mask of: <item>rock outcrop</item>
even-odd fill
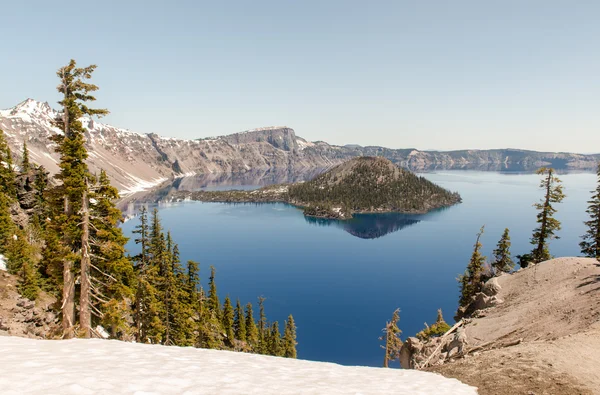
[[[17,290],[17,277],[9,274],[4,271],[0,271],[0,335],[9,335],[42,339],[51,337],[58,332],[59,327],[58,318],[54,311],[56,306],[52,306],[57,302],[55,298],[43,292],[39,296],[35,302],[22,297]]]

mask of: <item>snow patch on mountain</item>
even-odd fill
[[[289,129],[289,127],[285,126],[267,126],[269,127],[264,127],[252,129],[241,132],[239,133],[250,133],[255,132],[270,131],[282,129]]]
[[[122,197],[147,190],[159,185],[166,181],[169,178],[155,178],[151,180],[144,180],[130,174],[127,176],[134,182],[119,191],[120,196]]]
[[[471,395],[477,393],[475,388],[464,384],[457,380],[422,371],[342,366],[337,364],[289,359],[261,355],[182,347],[172,347],[96,339],[52,340],[37,340],[14,337],[0,337],[0,352],[2,356],[2,373],[0,377],[0,387],[5,394],[64,394],[68,393],[89,394],[95,393],[116,394],[304,394],[436,394]]]

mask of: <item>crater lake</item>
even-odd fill
[[[297,326],[298,358],[352,365],[382,366],[383,354],[378,338],[395,308],[399,308],[402,339],[415,334],[436,319],[436,310],[441,308],[447,322],[452,325],[459,294],[456,278],[466,269],[478,230],[485,224],[482,252],[490,259],[504,228],[510,228],[512,256],[531,251],[529,240],[536,225],[533,204],[542,198],[543,192],[539,188],[540,176],[532,174],[456,170],[425,173],[424,177],[462,196],[463,203],[423,215],[385,214],[360,214],[350,221],[318,220],[304,217],[301,210],[285,204],[231,204],[169,201],[169,191],[176,189],[251,189],[268,184],[301,180],[315,174],[279,177],[273,176],[224,176],[220,178],[191,177],[179,180],[123,208],[131,216],[142,204],[158,208],[165,230],[170,230],[174,240],[179,246],[183,263],[190,259],[200,262],[200,275],[204,288],[208,281],[210,264],[216,268],[216,281],[221,302],[228,294],[234,303],[237,298],[244,304],[251,300],[256,310],[258,296],[264,296],[267,317],[281,326],[289,314],[293,314]],[[580,237],[584,232],[587,203],[596,184],[596,175],[592,173],[560,173],[567,196],[563,203],[556,205],[562,226],[558,240],[550,241],[550,252],[556,256],[578,256]],[[133,218],[123,224],[125,234],[131,238],[127,248],[132,255],[138,252],[131,233],[139,220]]]

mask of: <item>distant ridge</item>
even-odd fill
[[[397,165],[416,171],[443,169],[515,170],[533,170],[542,166],[553,166],[561,169],[582,170],[595,170],[600,154],[592,155],[540,152],[510,149],[484,150],[463,150],[444,152],[434,151],[426,152],[414,149],[395,149],[373,146],[364,147],[357,145],[337,146],[321,141],[310,142],[296,135],[292,127],[274,126],[254,129],[230,135],[192,140],[162,137],[155,134],[137,133],[89,119],[81,119],[86,130],[87,147],[89,151],[88,163],[92,171],[104,169],[123,194],[132,193],[159,184],[171,178],[201,173],[234,173],[261,170],[271,170],[297,172],[307,169],[329,168],[351,158],[359,156],[383,156]],[[57,172],[59,156],[54,152],[55,145],[49,138],[60,131],[51,123],[58,113],[48,104],[28,98],[11,109],[0,110],[0,129],[4,130],[9,144],[17,161],[22,151],[23,142],[27,141],[31,160],[44,166],[52,173]]]

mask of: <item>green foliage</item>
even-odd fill
[[[5,193],[0,192],[0,253],[5,254],[6,252],[6,248],[15,231],[15,225],[11,217],[10,212],[10,200]]]
[[[132,263],[125,253],[125,246],[128,240],[122,233],[122,229],[118,226],[122,221],[122,213],[115,205],[115,201],[118,197],[118,190],[111,185],[106,173],[102,170],[94,191],[91,195],[93,202],[90,206],[91,218],[90,234],[93,241],[91,245],[91,264],[90,273],[92,285],[92,292],[91,305],[94,312],[94,323],[106,327],[114,338],[122,338],[129,334],[123,328],[127,327],[129,312],[124,306],[125,301],[133,299],[136,279]]]
[[[258,329],[255,320],[254,320],[252,304],[249,301],[246,306],[246,320],[245,324],[246,328],[246,340],[250,347],[254,350],[258,350],[259,338]]]
[[[402,346],[402,342],[400,338],[401,331],[398,327],[399,315],[399,309],[396,309],[393,313],[391,321],[390,319],[382,330],[384,334],[379,338],[386,343],[381,347],[385,350],[383,367],[389,367],[389,362],[399,358],[400,350]]]
[[[227,342],[230,347],[233,347],[233,341],[235,337],[234,330],[234,311],[229,296],[226,296],[224,303],[222,318],[222,324],[224,332],[225,333]]]
[[[209,294],[205,295],[204,290],[200,288],[200,278],[198,272],[198,262],[188,261],[187,271],[181,268],[178,248],[167,231],[166,238],[157,211],[153,212],[152,219],[148,221],[146,209],[142,208],[139,215],[140,223],[135,227],[136,243],[145,246],[139,254],[134,257],[136,282],[134,324],[138,341],[215,349],[225,349],[279,355],[284,355],[284,340],[272,324],[268,324],[263,305],[264,298],[259,298],[261,314],[258,324],[263,328],[262,343],[259,339],[259,330],[252,312],[252,306],[249,302],[246,307],[246,316],[238,299],[235,310],[228,295],[221,310],[216,283],[216,269],[210,266]],[[295,326],[292,334],[295,348]],[[115,315],[111,314],[108,319],[113,320]]]
[[[34,301],[38,296],[40,290],[39,285],[39,276],[34,266],[30,261],[27,261],[22,264],[20,275],[20,279],[18,283],[18,288],[22,296]]]
[[[16,177],[12,164],[12,155],[5,138],[3,131],[0,128],[0,192],[6,194],[9,199],[16,199],[15,175]]]
[[[216,269],[212,266],[210,266],[211,274],[209,278],[209,289],[208,302],[207,306],[210,311],[213,312],[216,318],[220,320],[221,310],[219,298],[218,296],[215,278]]]
[[[244,311],[241,306],[239,298],[236,303],[234,322],[233,326],[235,333],[235,337],[241,341],[245,342],[247,341],[246,328],[246,324],[244,315]]]
[[[261,354],[268,354],[268,349],[267,334],[268,326],[264,306],[264,301],[267,299],[261,296],[258,297],[259,309],[258,334],[258,347],[257,352]]]
[[[87,336],[97,324],[108,330],[112,338],[130,340],[133,334],[138,342],[239,350],[283,355],[284,345],[277,323],[268,324],[261,298],[260,342],[257,325],[252,315],[252,305],[248,303],[245,314],[238,299],[235,311],[228,296],[221,311],[215,277],[215,268],[211,267],[208,298],[200,286],[199,263],[189,260],[185,269],[181,266],[179,249],[168,231],[164,230],[156,208],[149,220],[146,208],[140,211],[140,222],[134,231],[136,244],[141,244],[141,252],[132,258],[126,255],[125,246],[128,240],[121,230],[122,212],[114,205],[119,196],[103,169],[98,176],[90,174],[86,162],[85,134],[80,120],[82,116],[104,115],[108,111],[89,108],[85,103],[96,99],[90,94],[99,88],[86,82],[91,76],[96,66],[79,68],[73,60],[59,71],[62,113],[55,123],[63,132],[54,138],[61,157],[58,174],[59,186],[50,187],[45,169],[30,162],[26,141],[23,148],[22,173],[17,175],[13,169],[11,152],[0,130],[0,253],[5,255],[9,271],[20,276],[18,287],[23,296],[35,300],[41,288],[57,296],[66,295],[62,301],[64,336],[73,336],[79,317],[82,335]],[[35,190],[35,208],[28,210],[30,223],[17,225],[12,221],[11,210],[20,210],[17,192],[24,183]],[[79,316],[75,315],[74,305],[78,298],[80,304]],[[295,347],[295,327],[292,320],[293,333],[284,335],[292,338]],[[88,312],[87,319],[82,318]]]
[[[452,328],[447,324],[443,318],[442,311],[441,309],[438,309],[437,318],[435,323],[430,327],[426,322],[423,330],[416,334],[416,337],[423,341],[425,341],[433,337],[438,337],[442,335]]]
[[[588,203],[589,205],[586,211],[590,218],[589,220],[584,222],[587,228],[586,232],[582,237],[582,242],[580,243],[581,251],[585,256],[595,258],[600,261],[600,162],[597,169],[597,176],[598,178],[596,190],[591,192],[592,196]]]
[[[283,351],[283,356],[287,358],[297,358],[297,354],[296,347],[297,344],[296,339],[296,328],[294,320],[292,315],[290,315],[286,321],[285,328],[283,336],[283,345],[282,343]]]
[[[317,177],[311,181],[290,186],[288,193],[290,202],[304,206],[319,207],[340,207],[347,212],[376,211],[395,211],[411,213],[427,212],[432,209],[451,205],[460,202],[460,196],[436,185],[422,177],[417,176],[411,172],[397,167],[387,159],[368,157],[361,157],[349,161]]]
[[[459,302],[459,306],[466,306],[470,303],[473,296],[477,293],[481,291],[482,285],[482,275],[486,258],[481,253],[482,244],[480,243],[480,239],[484,231],[484,226],[482,226],[477,236],[472,255],[470,261],[464,274],[459,276],[458,280],[460,285],[461,296]]]
[[[276,321],[271,324],[270,329],[267,334],[267,340],[266,342],[267,346],[268,354],[274,356],[284,356],[284,351],[281,336],[279,330],[278,322]]]
[[[515,264],[511,257],[510,249],[511,243],[509,233],[509,229],[506,227],[497,245],[497,248],[493,251],[494,259],[491,265],[495,272],[496,273],[505,272],[509,272],[513,269]]]
[[[28,173],[31,167],[29,159],[29,154],[26,141],[25,141],[23,145],[21,171],[24,173]]]
[[[533,231],[533,235],[530,242],[534,247],[530,254],[531,259],[533,263],[538,263],[548,260],[552,258],[549,251],[548,245],[548,241],[559,238],[555,233],[562,228],[559,221],[552,216],[558,211],[554,208],[553,203],[560,203],[565,197],[560,179],[556,177],[554,169],[550,168],[540,168],[536,173],[543,176],[539,186],[544,190],[544,198],[533,206],[539,211],[537,215],[537,223],[540,225]]]

